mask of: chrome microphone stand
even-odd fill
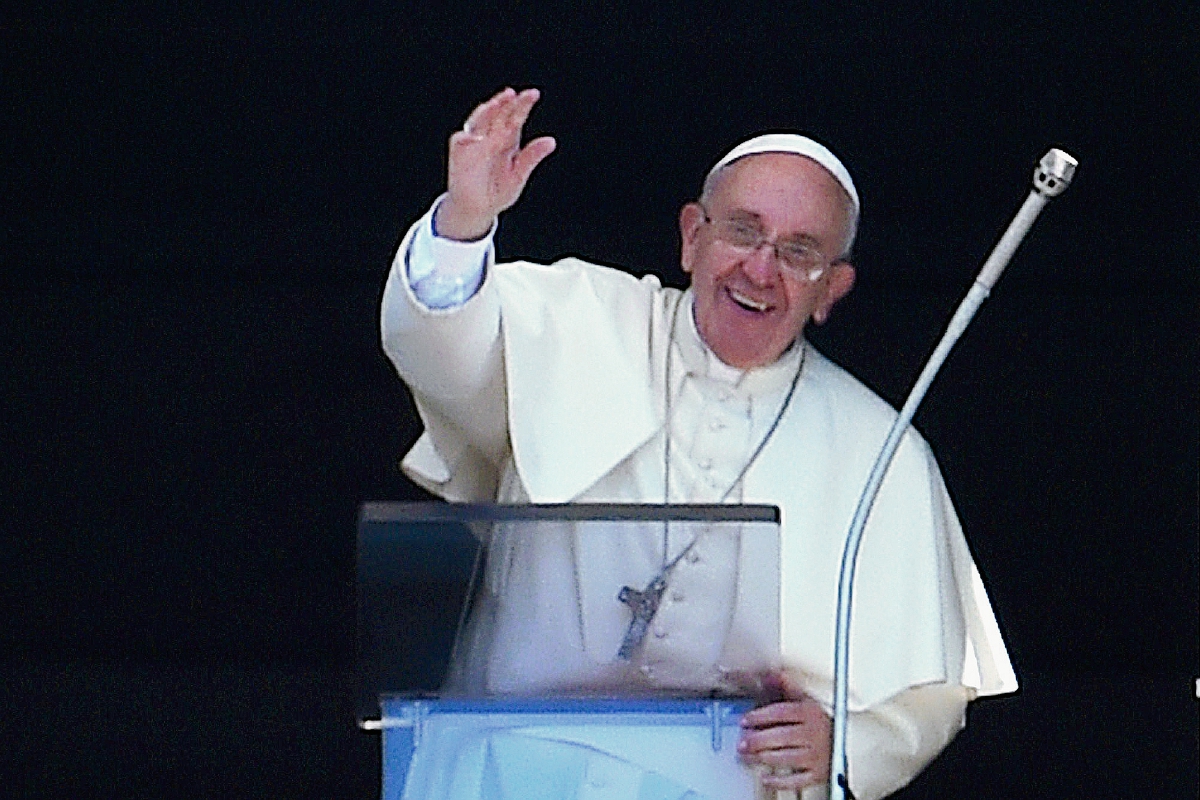
[[[866,522],[884,477],[902,438],[934,378],[954,345],[965,330],[1048,200],[1066,190],[1076,170],[1077,160],[1061,150],[1051,149],[1040,161],[1034,172],[1033,188],[979,273],[919,377],[891,428],[861,495],[844,544],[838,588],[834,660],[833,737],[831,764],[830,800],[843,800],[850,796],[846,747],[850,617],[856,560]]]

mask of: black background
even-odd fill
[[[394,244],[443,186],[445,140],[475,104],[507,84],[544,90],[530,132],[555,134],[560,144],[500,227],[499,255],[547,260],[568,252],[678,282],[676,215],[714,160],[737,140],[766,128],[802,128],[830,144],[852,168],[864,200],[858,287],[814,338],[825,351],[894,403],[900,403],[973,275],[1028,190],[1033,163],[1053,144],[1080,158],[1075,185],[1047,209],[931,390],[917,421],[938,454],[1023,682],[1020,694],[975,705],[970,727],[905,796],[1197,796],[1197,309],[1200,215],[1195,197],[1199,14],[1193,4],[686,4],[340,4],[265,9],[202,3],[174,10],[125,3],[11,11],[0,17],[3,100],[2,335],[3,435],[3,768],[19,794],[96,796],[237,795],[367,797],[378,791],[377,741],[353,728],[354,514],[361,500],[422,498],[395,465],[420,430],[407,395],[377,347],[377,303]]]

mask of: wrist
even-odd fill
[[[486,237],[492,229],[495,221],[495,215],[464,212],[457,206],[451,198],[447,197],[435,210],[432,220],[432,228],[436,237],[465,242],[478,241]]]

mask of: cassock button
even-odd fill
[[[671,599],[676,602],[682,602],[685,598],[685,594],[680,590],[677,589],[673,591],[672,590]]]
[[[725,423],[721,420],[715,418],[710,420],[709,425],[709,430],[714,432],[722,430],[726,427]]]
[[[687,560],[689,564],[694,564],[698,563],[701,559],[700,553],[693,549],[687,556]]]
[[[713,469],[713,463],[712,459],[708,458],[704,458],[699,461],[699,465],[701,469],[707,471]]]
[[[663,639],[668,636],[668,632],[664,628],[660,627],[654,631],[655,637],[659,639]]]

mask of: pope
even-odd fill
[[[384,348],[413,393],[427,431],[403,462],[412,479],[449,500],[519,502],[765,502],[782,508],[782,656],[788,669],[757,676],[765,702],[745,715],[738,752],[744,763],[759,767],[767,790],[800,791],[828,783],[833,606],[840,546],[858,493],[895,411],[804,341],[805,326],[824,323],[856,282],[851,255],[860,215],[859,193],[843,163],[824,146],[797,133],[765,134],[735,147],[710,170],[699,197],[680,211],[681,265],[691,284],[686,293],[573,258],[549,265],[495,263],[491,241],[500,215],[516,203],[534,171],[557,147],[554,138],[521,139],[539,91],[505,89],[476,108],[450,138],[446,192],[400,245],[385,291],[381,322]],[[879,496],[859,569],[860,590],[852,638],[850,780],[858,798],[881,797],[910,781],[962,728],[969,699],[1015,690],[1015,679],[996,622],[932,455],[918,433],[910,432]],[[585,599],[589,572],[604,569],[565,545],[559,551],[507,552],[509,591],[529,598],[525,618],[539,618],[538,592],[548,583]],[[566,661],[546,668],[514,648],[498,648],[480,674],[493,682],[572,669]],[[571,621],[553,623],[580,653],[616,651],[603,626],[586,615],[575,633]],[[686,636],[694,621],[658,610],[647,650]]]

